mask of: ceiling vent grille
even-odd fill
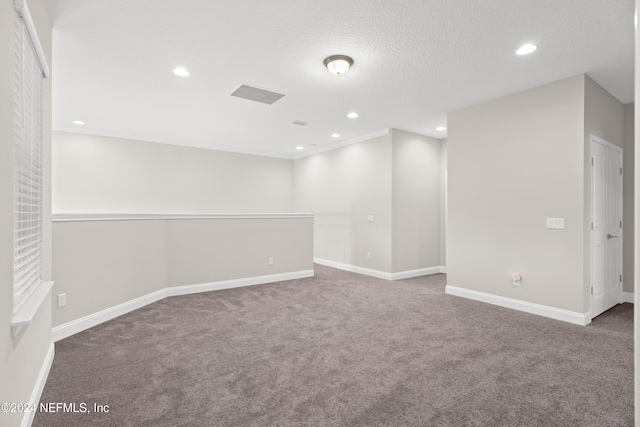
[[[247,85],[242,84],[230,95],[233,96],[261,103],[270,105],[274,103],[286,95],[271,91]]]
[[[305,126],[309,123],[308,122],[297,120],[296,120],[292,122],[292,124],[301,126]]]

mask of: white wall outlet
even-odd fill
[[[513,286],[520,286],[522,278],[522,276],[520,272],[513,272],[511,276]]]
[[[369,252],[366,254],[367,260],[371,260],[371,255]]]
[[[273,257],[268,257],[268,265],[273,265]]]
[[[66,293],[62,293],[57,295],[57,307],[60,308],[66,306]]]
[[[375,218],[374,215],[368,215],[367,219],[369,223],[373,223],[375,222]]]
[[[546,221],[547,226],[546,224],[547,229],[564,229],[564,218],[547,218]]]

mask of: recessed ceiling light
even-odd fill
[[[530,44],[526,44],[522,46],[516,51],[516,54],[520,55],[524,55],[529,54],[533,52],[537,49],[537,46]]]
[[[174,74],[175,74],[182,77],[186,77],[190,75],[190,73],[187,69],[182,67],[178,67],[173,70]]]
[[[296,149],[299,150],[303,150],[304,147],[300,146],[297,146]]]
[[[442,126],[440,126],[435,129],[438,131],[442,131],[446,130],[446,127]]]
[[[74,123],[72,124],[81,125],[85,125],[85,122],[84,121],[76,120],[72,122]]]
[[[336,133],[334,133],[330,136],[333,138],[339,138],[340,136],[340,134]]]
[[[350,112],[347,116],[349,118],[354,119],[352,118],[357,118],[359,116],[358,113],[354,112]]]

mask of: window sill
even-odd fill
[[[48,282],[44,282],[33,291],[24,304],[13,317],[11,323],[11,331],[12,339],[16,337],[23,326],[30,324],[50,291],[54,283],[52,280]]]

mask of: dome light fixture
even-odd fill
[[[328,57],[324,60],[324,64],[331,73],[335,75],[340,75],[346,73],[353,64],[353,59],[347,56],[343,55],[335,55]]]

